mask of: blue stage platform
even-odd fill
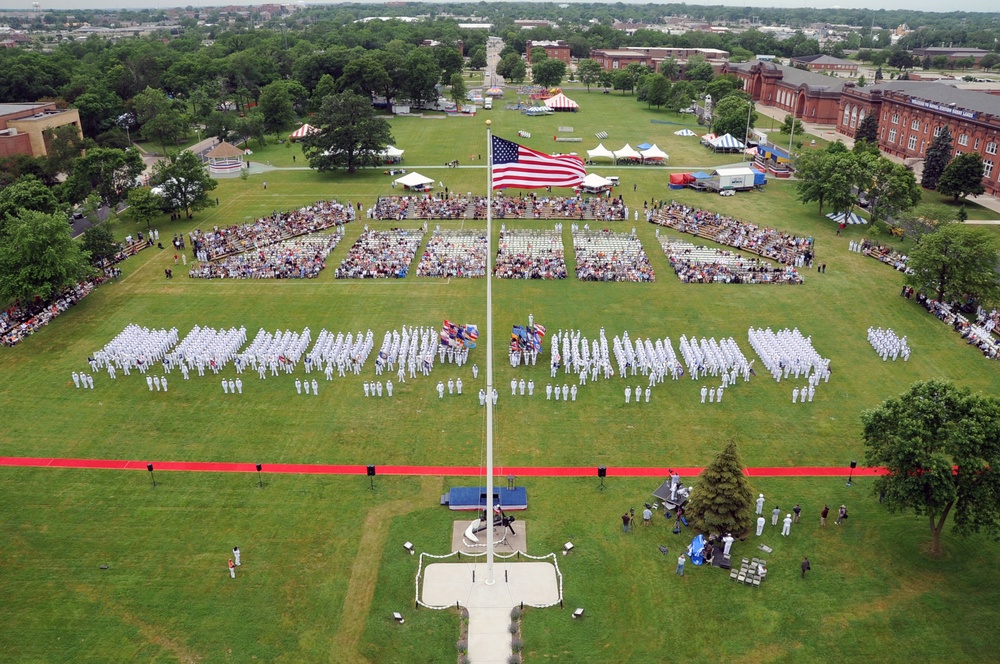
[[[444,494],[441,499],[441,505],[447,505],[451,510],[462,511],[468,511],[481,509],[487,507],[485,487],[453,487],[448,494]],[[499,503],[504,510],[513,511],[527,509],[526,487],[519,487],[512,489],[494,487],[494,496],[493,505]]]

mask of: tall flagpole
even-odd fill
[[[492,284],[493,280],[492,267],[491,235],[492,227],[492,147],[491,120],[487,120],[487,152],[488,156],[487,169],[487,229],[486,312],[486,443],[486,485],[487,565],[485,583],[490,586],[495,583],[494,568],[493,490],[494,485],[493,470],[493,383]]]

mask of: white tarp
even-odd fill
[[[668,155],[660,149],[654,144],[649,148],[641,152],[641,155],[644,160],[664,160],[668,158]]]
[[[695,132],[687,128],[685,128],[674,132],[675,135],[680,136],[688,137],[697,135]]]
[[[587,150],[588,158],[592,160],[596,158],[600,158],[615,159],[615,154],[603,146],[603,144],[599,144],[594,150]]]
[[[404,150],[395,147],[391,145],[387,145],[385,149],[382,151],[381,156],[387,158],[396,158],[400,157],[404,154]]]

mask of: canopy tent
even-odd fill
[[[379,153],[379,157],[384,160],[394,163],[398,163],[402,161],[403,155],[405,151],[396,147],[391,145],[387,145],[386,148]]]
[[[306,123],[290,134],[288,139],[294,142],[300,140],[320,130]]]
[[[409,188],[421,188],[427,185],[433,184],[433,179],[428,178],[415,172],[411,172],[395,180],[394,183]]]
[[[503,88],[497,87],[492,87],[487,90],[485,94],[492,97],[500,97],[504,96],[504,92]]]
[[[852,212],[849,215],[843,212],[838,213],[828,213],[826,216],[837,223],[843,223],[851,225],[866,224],[869,222],[857,214]]]
[[[653,146],[647,142],[643,142],[645,143],[638,144],[635,148],[641,151],[647,150]]]
[[[614,160],[615,158],[615,154],[603,146],[603,144],[599,144],[595,149],[587,151],[588,159],[592,161],[597,158],[604,158]]]
[[[685,128],[674,132],[675,135],[685,137],[696,136],[697,134],[693,131],[687,128]]]
[[[642,155],[628,144],[619,150],[614,152],[614,157],[616,160],[627,159],[642,160]]]
[[[544,100],[544,105],[557,111],[578,111],[580,107],[577,103],[560,92],[549,98]]]
[[[669,182],[668,187],[671,189],[681,189],[685,187],[696,179],[691,173],[672,173],[669,177]]]
[[[709,142],[714,150],[724,149],[731,150],[741,150],[745,149],[745,144],[728,133]]]
[[[642,158],[646,161],[662,161],[667,159],[668,155],[665,153],[654,144],[641,152]]]
[[[703,171],[699,171],[691,174],[695,179],[707,179],[712,177],[712,174]]]
[[[594,173],[588,173],[581,183],[580,188],[585,191],[592,193],[596,193],[611,188],[613,185],[612,181],[605,178]]]

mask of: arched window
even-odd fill
[[[851,110],[851,105],[849,104],[844,107],[843,118],[842,124],[848,127]]]
[[[852,111],[851,118],[850,127],[854,129],[857,125],[857,120],[858,110],[856,106]]]
[[[860,127],[860,125],[866,117],[866,113],[865,109],[860,109],[860,110],[858,114],[858,124]]]

